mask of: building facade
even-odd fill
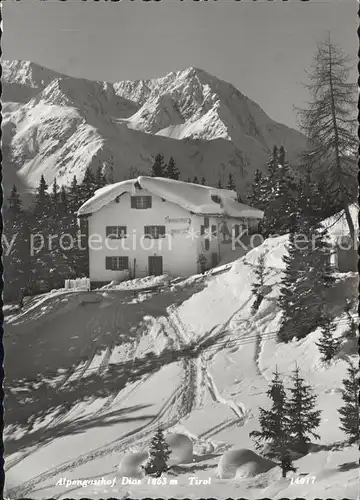
[[[94,197],[84,204],[79,211],[79,217],[87,219],[89,254],[89,275],[91,282],[102,282],[118,281],[152,275],[187,276],[199,273],[216,266],[226,251],[240,245],[240,240],[256,230],[260,212],[235,202],[233,196],[229,197],[229,191],[211,188],[165,179],[141,177],[108,186],[96,192]],[[226,213],[226,200],[231,201],[231,211],[237,210],[236,216]],[[199,191],[198,200],[206,203],[196,204],[197,191]],[[225,205],[220,201],[223,195]]]

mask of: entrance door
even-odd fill
[[[149,275],[152,276],[158,276],[163,274],[163,260],[162,256],[150,256],[148,257],[148,261]]]

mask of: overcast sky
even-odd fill
[[[305,3],[298,0],[280,1],[223,0],[203,2],[172,0],[145,2],[138,0],[113,3],[103,0],[70,0],[63,2],[56,0],[8,0],[3,3],[4,31],[2,42],[3,58],[29,60],[70,75],[99,80],[145,79],[164,75],[170,71],[196,66],[232,83],[243,93],[255,101],[275,120],[297,128],[293,105],[302,105],[308,96],[299,82],[306,81],[304,70],[311,64],[317,41],[330,29],[334,40],[354,59],[357,52],[357,0],[311,0]]]

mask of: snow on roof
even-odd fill
[[[237,192],[230,190],[222,189],[165,178],[141,176],[136,179],[127,180],[106,186],[96,191],[93,197],[88,200],[82,205],[78,211],[78,216],[83,215],[90,214],[99,210],[111,202],[118,196],[126,192],[134,194],[139,194],[136,185],[156,196],[163,198],[169,202],[176,204],[187,210],[196,214],[221,215],[230,217],[263,218],[263,212],[259,210],[237,202]],[[211,196],[216,196],[220,199],[220,203],[215,202]]]
[[[326,219],[322,222],[322,226],[327,229],[328,234],[331,240],[336,243],[340,239],[345,236],[348,236],[350,233],[344,210]],[[356,234],[359,229],[359,208],[357,204],[349,205],[349,210],[355,229]]]

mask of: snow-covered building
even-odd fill
[[[136,179],[127,180],[106,186],[96,191],[94,195],[81,206],[78,212],[79,218],[87,221],[89,253],[89,270],[91,282],[106,282],[152,275],[189,276],[216,266],[224,253],[241,245],[250,233],[256,232],[259,219],[263,217],[262,211],[237,202],[237,193],[231,190],[221,189],[163,178],[141,176]]]

